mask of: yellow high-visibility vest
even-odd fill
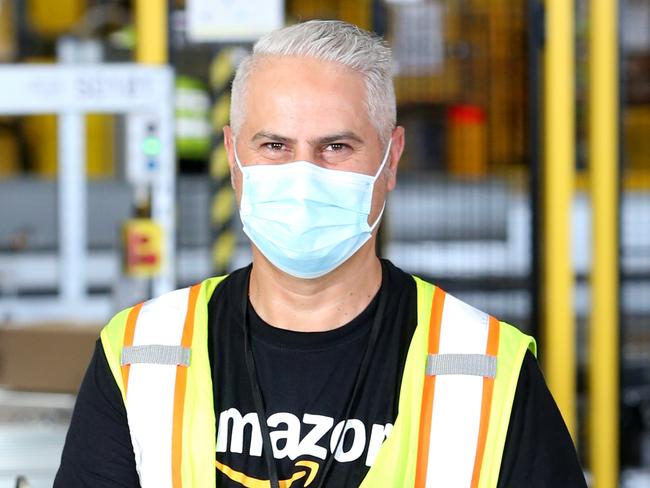
[[[391,432],[381,447],[361,486],[365,488],[384,487],[432,487],[441,486],[496,487],[498,480],[504,446],[521,365],[526,351],[536,352],[535,339],[477,310],[415,276],[417,288],[418,323],[410,344],[400,387],[398,414]],[[111,370],[125,403],[138,473],[142,487],[214,487],[216,483],[215,458],[216,433],[212,378],[207,347],[208,325],[207,306],[214,289],[225,277],[216,277],[189,288],[175,291],[118,313],[101,332],[101,342]]]

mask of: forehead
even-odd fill
[[[265,56],[256,60],[247,82],[242,130],[249,131],[267,130],[293,137],[300,137],[308,134],[312,136],[327,132],[355,131],[362,132],[374,131],[368,117],[366,88],[363,76],[358,72],[338,63],[303,57],[281,56]]]

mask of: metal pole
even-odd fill
[[[173,77],[169,83],[169,106],[161,107],[158,113],[159,136],[162,148],[159,165],[151,190],[151,217],[162,227],[163,237],[163,260],[160,275],[152,280],[152,294],[156,296],[173,289],[176,284],[175,268],[176,256],[175,186],[176,182],[176,165],[174,145],[173,110]],[[168,22],[169,6],[167,0],[135,0],[135,24],[137,40],[135,56],[137,63],[152,64],[167,64],[169,52],[168,45]]]
[[[135,5],[135,17],[136,41],[135,57],[137,62],[149,64],[165,64],[168,60],[168,13],[167,0],[136,0]]]
[[[589,162],[592,216],[592,237],[591,308],[589,346],[590,357],[589,386],[590,467],[595,481],[594,487],[599,488],[618,486],[619,454],[618,422],[619,414],[619,389],[618,240],[619,179],[618,164],[619,151],[618,128],[618,13],[616,0],[590,1],[589,72],[590,85],[589,100]]]
[[[575,440],[576,428],[575,414],[576,406],[576,374],[575,327],[573,311],[573,297],[574,279],[571,258],[571,211],[575,172],[574,43],[574,5],[572,1],[562,0],[546,0],[546,23],[544,81],[545,85],[544,104],[544,133],[545,139],[544,170],[544,261],[543,265],[544,281],[544,345],[543,358],[547,381],[571,434]]]
[[[86,292],[85,268],[86,258],[87,194],[85,176],[85,119],[82,113],[64,113],[58,116],[58,159],[59,163],[58,180],[58,212],[60,264],[59,273],[59,287],[61,299],[70,304],[82,302]]]
[[[219,50],[211,62],[210,75],[210,82],[213,98],[212,116],[213,132],[213,147],[210,159],[210,170],[212,199],[210,204],[211,228],[213,237],[212,256],[213,272],[218,275],[224,274],[228,272],[236,249],[237,241],[235,226],[238,221],[237,206],[231,184],[228,160],[222,130],[224,125],[228,124],[230,105],[230,87],[235,74],[236,66],[236,49],[226,47]]]
[[[161,146],[168,149],[161,151],[159,163],[160,167],[156,176],[151,197],[151,217],[161,226],[163,234],[163,258],[160,274],[153,279],[152,286],[152,296],[158,296],[175,288],[176,284],[176,209],[175,205],[176,199],[176,163],[174,143],[173,78],[170,73],[169,82],[169,104],[161,108],[159,120],[159,135]]]

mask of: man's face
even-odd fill
[[[342,65],[303,57],[269,56],[260,60],[253,70],[248,80],[243,123],[236,141],[238,156],[243,165],[256,164],[277,164],[298,160],[306,160],[327,168],[374,175],[381,164],[385,149],[374,126],[370,122],[366,105],[366,88],[362,75]],[[391,154],[384,170],[375,184],[372,210],[368,221],[372,223],[380,213],[387,192],[394,188],[397,165],[403,146],[403,128],[393,130]],[[224,132],[237,199],[241,198],[241,175],[235,164],[232,133],[227,126]]]

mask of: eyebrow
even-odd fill
[[[281,135],[266,131],[259,131],[252,137],[251,141],[255,141],[261,139],[270,139],[278,142],[287,143],[295,143],[297,140],[287,137]]]
[[[331,143],[342,140],[352,140],[362,144],[364,141],[360,136],[351,131],[345,131],[336,133],[309,140],[310,145],[322,145]],[[268,139],[283,143],[295,143],[296,139],[291,138],[267,131],[259,131],[252,137],[251,141],[254,141],[262,139]]]
[[[327,144],[342,140],[351,140],[355,141],[359,143],[364,143],[363,139],[355,133],[350,131],[345,131],[343,132],[337,133],[329,135],[309,141],[312,145],[320,145]]]

